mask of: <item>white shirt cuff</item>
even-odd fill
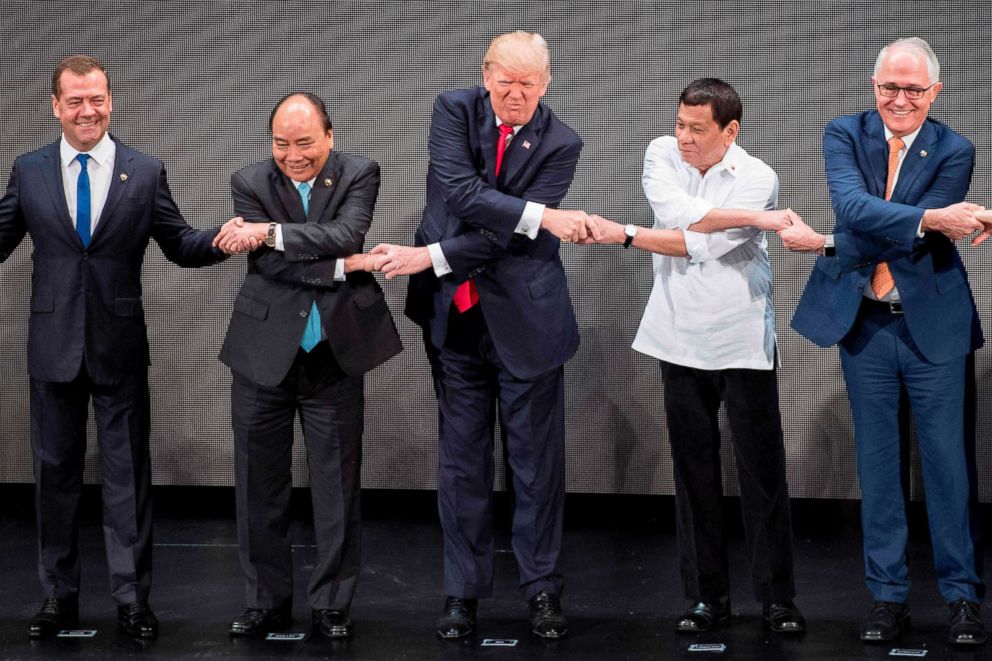
[[[516,234],[523,234],[527,236],[532,240],[536,238],[540,229],[542,219],[545,208],[544,204],[527,201],[520,220],[515,230]]]
[[[275,229],[275,249],[279,251],[285,251],[281,224],[276,224]]]
[[[448,263],[442,251],[439,243],[432,243],[427,246],[436,277],[441,277],[452,272],[453,270]]]
[[[334,278],[332,278],[336,281],[345,281],[346,278],[344,270],[345,262],[343,258],[339,258],[335,260]]]

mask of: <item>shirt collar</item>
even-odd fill
[[[494,113],[495,120],[495,124],[497,128],[501,125],[505,123],[501,120]],[[512,126],[513,131],[515,136],[521,129],[522,125]]]
[[[712,166],[707,170],[707,174],[712,171],[714,172],[725,171],[736,177],[738,175],[740,156],[745,151],[734,143],[730,145],[723,158],[717,163]],[[698,169],[689,165],[698,173]]]
[[[913,143],[923,127],[922,123],[915,131],[901,138],[905,146],[904,148],[907,153],[910,150]],[[883,126],[886,142],[893,137],[893,134],[883,122]]]
[[[112,139],[108,133],[105,133],[101,139],[92,149],[87,152],[80,152],[70,145],[63,132],[60,142],[60,156],[63,166],[67,167],[80,153],[85,153],[89,155],[93,161],[99,165],[104,166],[111,164],[114,158],[116,148]]]
[[[311,190],[313,189],[313,185],[317,178],[315,177],[305,182],[300,182],[295,180],[289,179],[298,191],[300,187],[303,183],[309,184]]]

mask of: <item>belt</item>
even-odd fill
[[[902,305],[900,301],[879,301],[865,297],[862,304],[878,312],[885,312],[892,314],[900,315],[904,313]]]

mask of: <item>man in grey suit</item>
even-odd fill
[[[288,534],[293,420],[299,410],[308,456],[318,557],[311,576],[308,597],[315,632],[334,639],[353,635],[349,610],[360,566],[360,467],[363,424],[363,375],[403,349],[381,290],[372,275],[364,271],[370,258],[360,252],[371,222],[379,185],[379,167],[374,161],[333,150],[333,129],[323,100],[309,93],[291,93],[278,102],[270,118],[273,158],[236,172],[231,179],[234,208],[248,221],[239,227],[227,226],[214,243],[226,250],[259,248],[249,255],[246,278],[237,298],[220,359],[232,369],[232,419],[235,438],[237,510],[240,558],[246,581],[247,609],[229,625],[232,636],[259,635],[290,625],[293,581],[290,540]]]
[[[119,628],[131,635],[150,639],[158,635],[158,622],[147,602],[151,579],[152,523],[148,382],[149,351],[142,299],[141,269],[149,239],[154,239],[169,260],[183,267],[198,267],[222,260],[225,254],[210,245],[217,231],[199,231],[187,225],[171,196],[163,163],[124,145],[107,132],[113,105],[108,75],[97,59],[79,55],[66,58],[53,70],[52,108],[62,127],[61,140],[15,159],[5,196],[0,201],[0,261],[4,261],[28,233],[34,245],[28,351],[31,397],[31,426],[39,548],[39,570],[45,601],[29,626],[30,637],[47,637],[78,624],[79,580],[78,523],[85,454],[88,407],[92,401],[102,459],[103,524],[112,595],[118,606]]]

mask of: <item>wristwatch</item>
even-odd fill
[[[625,249],[630,247],[636,234],[638,230],[638,226],[631,224],[627,224],[624,228],[624,233],[626,237],[623,246]]]
[[[276,248],[276,231],[277,223],[273,222],[270,222],[267,231],[266,235],[263,241],[265,245],[271,248]]]

